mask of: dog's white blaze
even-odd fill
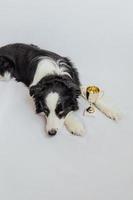
[[[47,132],[53,129],[56,130],[60,129],[62,127],[64,120],[65,119],[59,119],[55,112],[55,111],[59,97],[58,93],[54,92],[51,92],[51,94],[50,92],[46,98],[46,103],[50,111],[48,118],[47,116],[47,121],[46,128]]]
[[[57,103],[59,99],[59,94],[55,92],[51,92],[47,95],[46,100],[46,102],[48,107],[51,112],[55,112],[55,110]]]
[[[41,79],[47,75],[53,74],[62,75],[66,75],[70,76],[70,74],[66,72],[65,71],[65,67],[59,67],[59,65],[53,60],[49,58],[45,57],[39,61],[36,72],[35,71],[35,75],[33,81],[30,86],[36,85]]]

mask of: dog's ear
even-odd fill
[[[41,88],[37,85],[33,86],[31,86],[29,91],[30,95],[30,96],[34,96],[38,95],[41,90]]]
[[[72,90],[72,94],[77,98],[81,93],[80,87],[71,80],[66,80],[68,81],[64,81],[64,83],[71,92]]]
[[[32,86],[30,89],[29,94],[30,92],[30,97],[31,95],[34,99],[36,109],[36,113],[40,113],[43,112],[44,108],[44,103],[43,99],[42,90],[39,86],[40,85],[35,85],[37,86]]]
[[[41,98],[36,98],[35,101],[36,109],[36,113],[40,113],[43,112],[44,108],[44,100],[43,102]]]

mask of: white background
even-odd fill
[[[0,199],[3,200],[68,200],[119,200],[133,200],[133,97],[132,93],[133,75],[133,5],[132,1],[126,0],[53,0],[40,0],[36,1],[30,0],[0,0],[0,46],[10,43],[15,42],[33,43],[42,47],[56,52],[62,55],[71,57],[79,70],[81,79],[83,84],[96,84],[102,87],[114,100],[124,114],[123,118],[119,123],[115,123],[105,117],[100,113],[96,113],[95,118],[87,118],[80,116],[86,127],[86,134],[83,138],[70,135],[65,129],[59,133],[56,137],[49,138],[44,131],[44,120],[39,116],[35,115],[32,102],[28,94],[28,90],[21,83],[17,83],[13,81],[4,83],[0,81]],[[84,109],[83,103],[80,109]]]

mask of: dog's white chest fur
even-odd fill
[[[39,61],[34,77],[33,81],[30,86],[36,85],[42,78],[48,75],[54,74],[61,75],[67,75],[71,76],[66,72],[65,71],[65,67],[62,67],[60,68],[57,63],[53,60],[47,57],[45,57]]]

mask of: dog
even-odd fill
[[[39,48],[38,46],[18,43],[6,45],[0,48],[0,80],[9,80],[13,78],[18,82],[22,82],[29,90],[29,95],[33,98],[35,105],[36,113],[43,113],[46,119],[46,130],[49,136],[54,136],[62,127],[64,123],[69,132],[76,135],[83,135],[85,131],[83,126],[81,122],[75,117],[74,112],[79,109],[78,104],[78,98],[81,93],[79,75],[77,69],[73,65],[70,59],[61,56],[55,53]]]

